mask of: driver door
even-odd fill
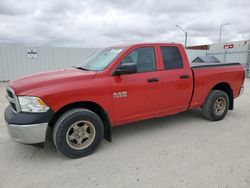
[[[115,119],[115,123],[124,123],[137,120],[143,119],[157,113],[162,107],[162,101],[161,78],[161,73],[157,70],[157,66],[155,52],[155,48],[150,46],[151,47],[142,47],[134,49],[120,62],[121,64],[126,63],[136,63],[137,67],[137,73],[129,74],[124,74],[117,76],[110,76],[111,84],[111,88],[113,97],[112,99]]]

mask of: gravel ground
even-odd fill
[[[95,153],[90,156],[84,158],[72,160],[61,156],[56,150],[51,141],[47,142],[44,149],[35,148],[35,147],[16,143],[11,140],[8,135],[3,116],[4,107],[8,106],[4,96],[5,92],[5,83],[0,83],[0,187],[61,187],[164,187],[232,187],[238,188],[243,187],[250,187],[250,78],[245,81],[245,94],[235,101],[235,111],[230,111],[224,120],[217,122],[211,122],[204,119],[200,114],[199,110],[194,110],[163,118],[144,121],[119,127],[113,129],[113,142],[111,143],[104,141]]]

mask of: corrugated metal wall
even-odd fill
[[[187,50],[188,55],[190,63],[195,57],[200,56],[214,56],[219,60],[222,62],[238,62],[242,64],[245,68],[249,77],[250,77],[250,70],[249,72],[250,64],[250,42],[249,40],[247,41],[240,41],[228,43],[214,44],[210,45],[208,50]]]
[[[54,69],[69,67],[71,67],[80,63],[88,56],[98,50],[94,48],[74,48],[52,47],[39,47],[29,46],[7,45],[0,44],[0,81],[12,80],[21,76],[37,72]],[[250,64],[250,41],[238,41],[240,42],[229,43],[234,45],[234,48],[224,49],[224,44],[211,44],[209,50],[187,50],[187,54],[190,62],[198,56],[212,55],[218,58],[222,62],[240,62],[245,66],[247,70],[249,70]],[[37,52],[37,58],[29,58],[28,54],[28,50],[32,50]],[[247,72],[250,77],[250,72],[248,71]]]
[[[239,62],[243,64],[247,64],[248,50],[248,41],[240,41],[231,43],[216,44],[212,44],[207,52],[207,55],[211,55],[215,56],[222,62]],[[227,48],[225,47],[228,46]],[[230,46],[231,44],[231,48]]]
[[[41,47],[27,46],[5,45],[0,45],[0,81],[11,80],[21,76],[37,72],[60,68],[71,67],[80,63],[88,56],[98,50],[94,48],[73,48],[51,47]],[[31,49],[37,52],[37,58],[28,58],[27,51]]]

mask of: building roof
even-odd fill
[[[216,57],[212,56],[199,56],[195,58],[192,62],[200,62],[215,63],[220,63],[220,62]]]

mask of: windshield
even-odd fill
[[[100,50],[91,55],[79,66],[76,68],[80,68],[85,70],[98,71],[103,70],[118,56],[123,49],[124,48],[107,48]]]

